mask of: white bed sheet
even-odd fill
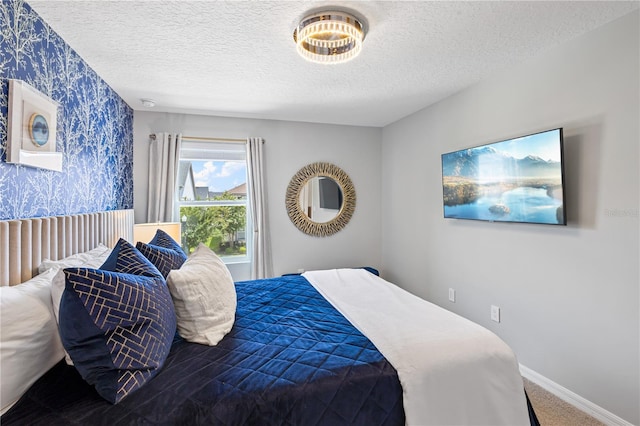
[[[303,276],[339,311],[376,346],[397,371],[402,387],[407,425],[529,425],[529,419],[523,384],[514,352],[496,335],[483,327],[453,313],[415,296],[375,275],[363,269],[337,269],[305,272]]]

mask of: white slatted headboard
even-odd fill
[[[128,209],[73,215],[0,221],[0,286],[15,285],[30,279],[37,274],[39,266],[43,259],[58,260],[74,254],[87,251],[94,248],[100,243],[112,248],[120,237],[133,243],[134,210]]]

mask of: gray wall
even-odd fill
[[[369,265],[379,267],[381,260],[380,213],[380,201],[381,129],[375,128],[316,124],[266,120],[244,119],[162,113],[134,112],[134,203],[136,223],[145,222],[148,184],[148,134],[165,131],[180,132],[188,136],[233,138],[260,137],[265,139],[269,218],[272,245],[274,274],[279,275],[303,269],[307,270]],[[331,162],[344,170],[350,177],[355,187],[357,199],[355,212],[352,219],[342,231],[330,237],[310,237],[297,230],[287,215],[285,208],[285,195],[288,182],[301,167],[316,161]],[[236,280],[249,279],[249,269],[240,265],[234,265],[229,268]]]
[[[503,338],[515,350],[520,363],[630,422],[640,424],[639,407],[639,173],[639,21],[637,12],[545,53],[530,62],[504,72],[383,129],[382,158],[382,233],[383,276],[408,290],[487,327]],[[564,127],[568,227],[480,222],[443,219],[440,157],[441,153],[556,127]],[[490,322],[490,304],[502,307],[502,323]],[[457,291],[456,303],[447,301],[449,287]]]

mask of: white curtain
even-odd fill
[[[151,137],[149,155],[149,173],[147,222],[174,222],[178,220],[175,212],[174,203],[176,195],[176,182],[178,170],[180,149],[182,138],[181,134],[161,133],[156,133],[155,140]]]
[[[253,254],[251,275],[251,279],[267,278],[272,276],[272,265],[270,245],[267,222],[266,190],[263,151],[263,138],[247,138],[247,146],[248,186],[248,194],[253,225]]]

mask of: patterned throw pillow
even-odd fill
[[[166,278],[170,271],[174,269],[179,269],[186,260],[187,256],[178,243],[162,230],[158,229],[153,239],[148,244],[141,242],[137,242],[136,247],[145,257],[151,261],[162,274]]]
[[[182,249],[179,243],[178,243],[169,235],[165,232],[160,229],[158,229],[153,239],[149,243],[149,244],[161,247],[168,248],[175,250],[182,254],[185,260],[187,257],[185,253]]]
[[[66,281],[60,307],[59,329],[63,344],[84,380],[93,385],[99,394],[109,402],[116,403],[142,386],[158,373],[168,355],[176,329],[176,319],[172,300],[164,279],[156,268],[134,247],[121,239],[113,250],[118,252],[113,271],[89,268],[68,268],[64,269]]]

